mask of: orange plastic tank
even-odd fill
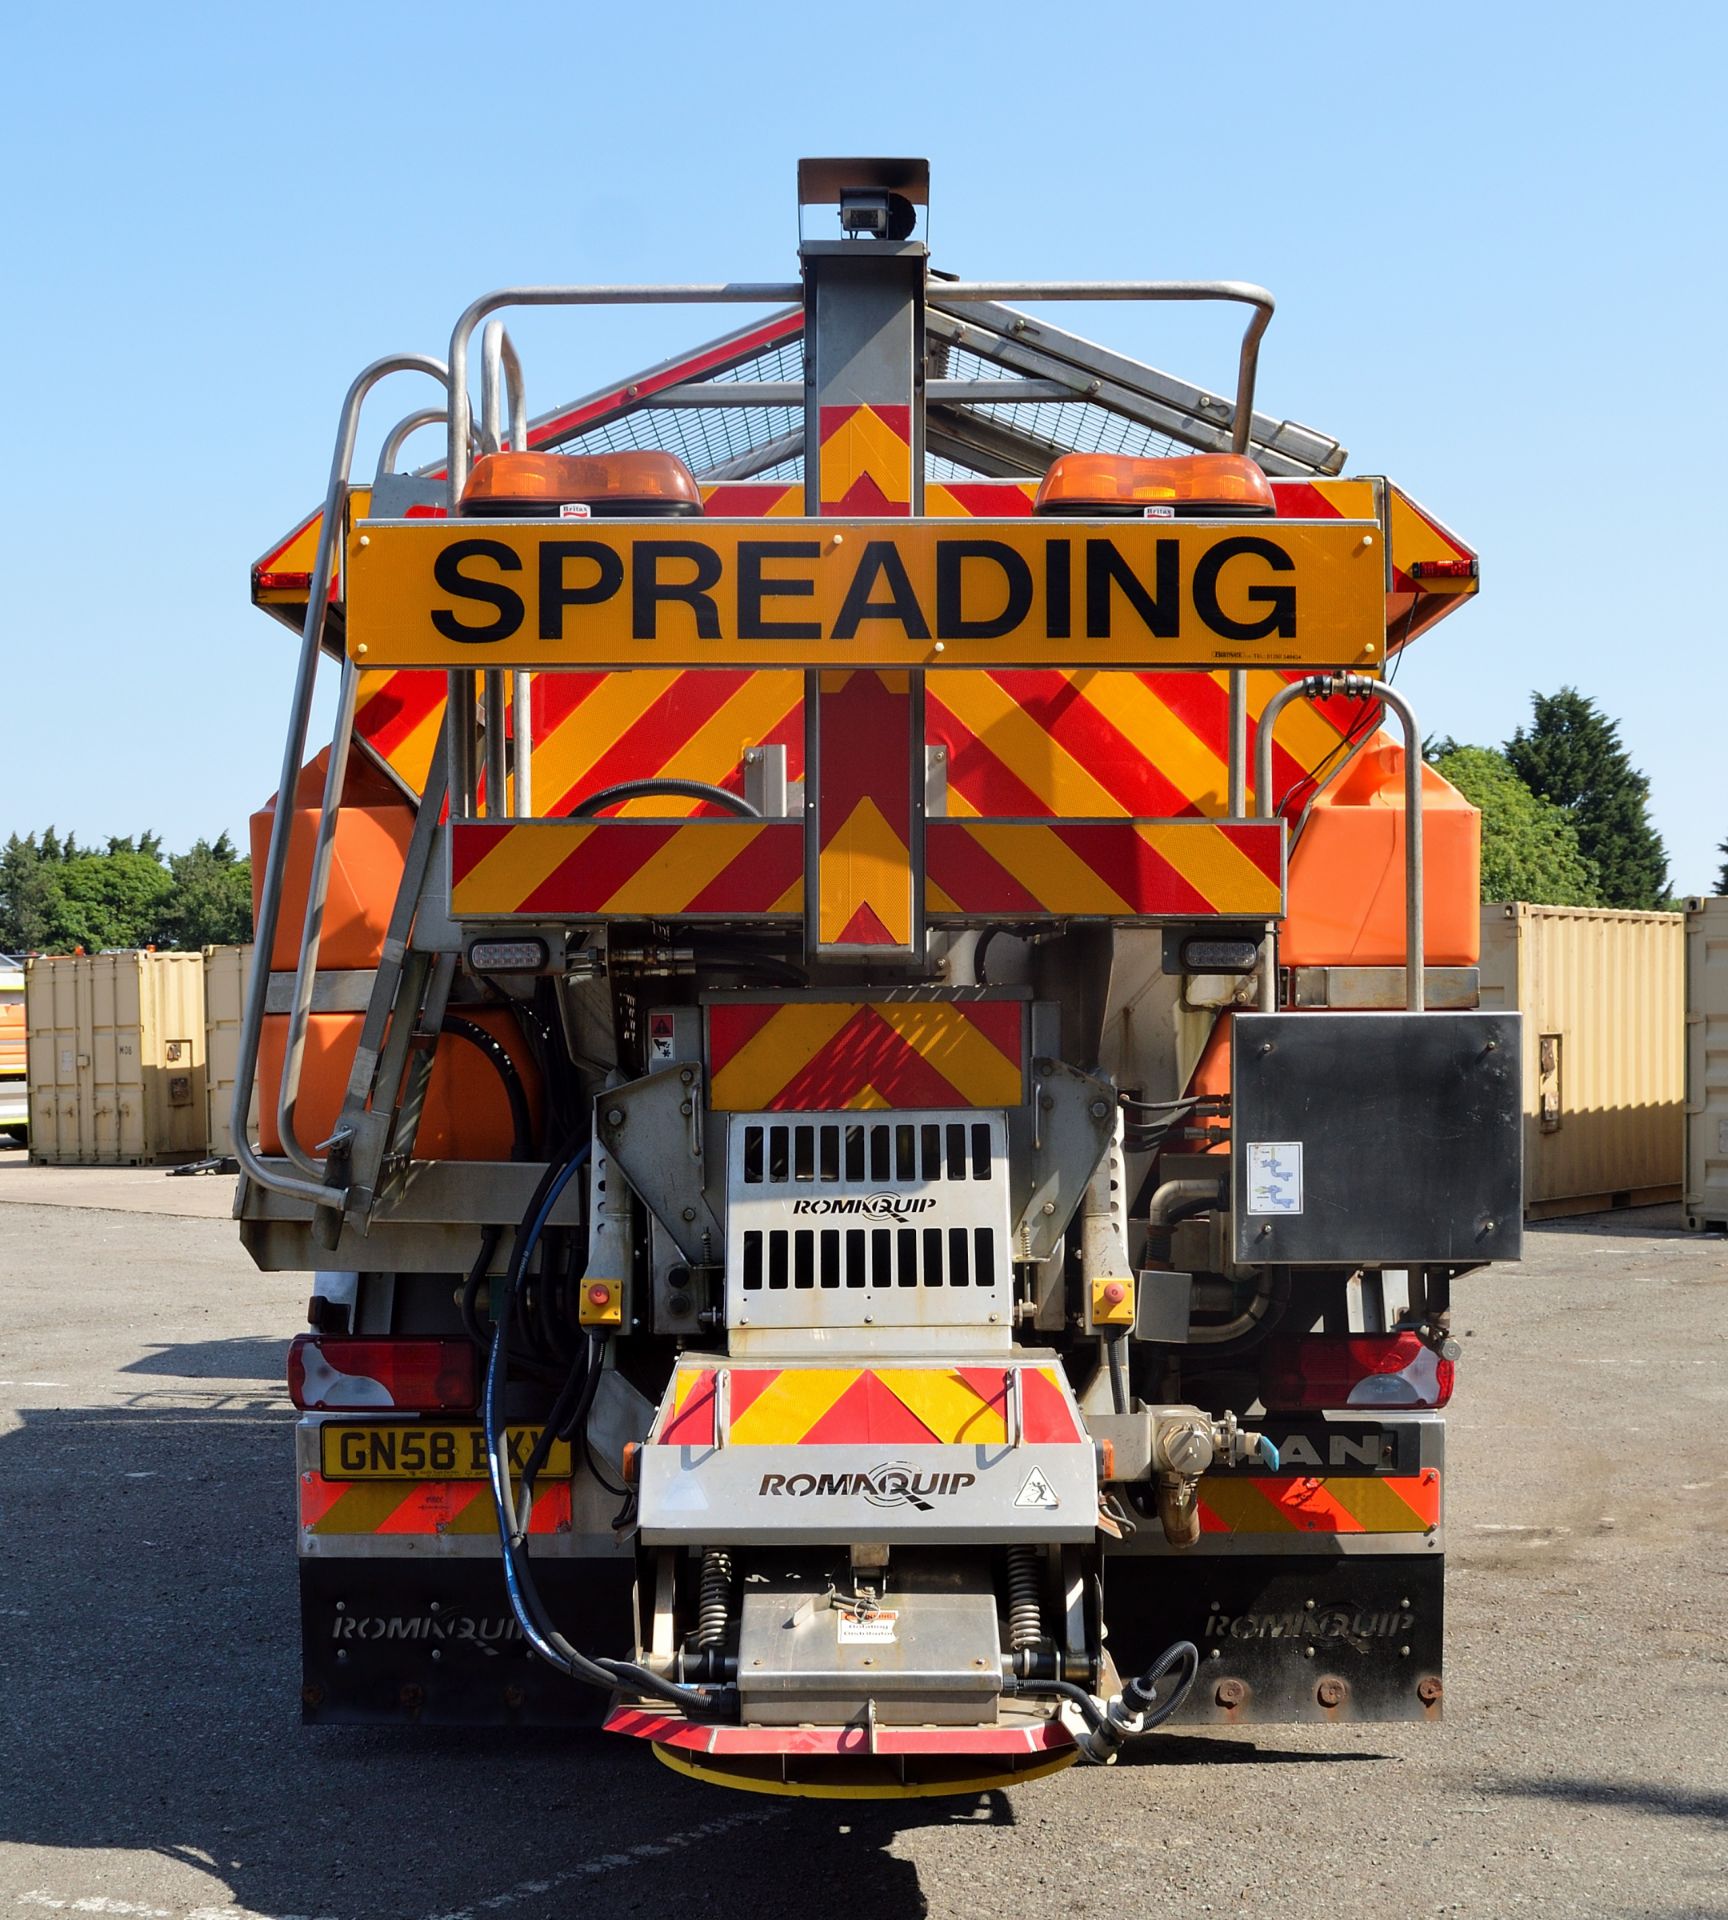
[[[376,964],[402,875],[415,816],[413,806],[384,774],[358,752],[350,756],[342,805],[339,809],[319,954],[320,970],[366,969]],[[297,782],[280,914],[271,963],[275,972],[296,969],[310,872],[328,758],[327,749],[304,767]],[[273,798],[250,819],[254,904],[256,912],[277,799]]]
[[[515,1140],[509,1102],[497,1070],[475,1045],[446,1033],[439,1042],[413,1151],[416,1159],[508,1160]],[[311,1015],[295,1116],[297,1136],[310,1152],[331,1135],[338,1119],[364,1016],[358,1012]],[[268,1156],[282,1152],[276,1109],[286,1047],[287,1015],[266,1019],[260,1050],[259,1147]],[[539,1078],[527,1043],[508,1008],[463,1006],[453,1010],[501,1040],[524,1083],[534,1124],[538,1127]]]
[[[1280,965],[1398,966],[1405,962],[1404,797],[1405,748],[1380,735],[1318,799],[1289,860],[1287,916],[1279,940]],[[1425,963],[1430,966],[1474,966],[1479,958],[1480,815],[1432,766],[1422,768]]]
[[[318,959],[320,972],[369,970],[376,967],[405,866],[416,811],[395,785],[360,753],[351,755],[335,835]],[[497,1071],[478,1048],[457,1036],[440,1037],[414,1148],[416,1159],[505,1160],[511,1156],[515,1136],[507,1097]],[[358,1012],[314,1013],[309,1021],[296,1110],[296,1133],[309,1152],[332,1134],[338,1120],[364,1016]],[[292,975],[296,967],[328,757],[327,750],[303,768],[296,785],[279,924],[273,946],[272,971]],[[268,1156],[283,1151],[276,1115],[290,1016],[267,1014],[261,1034],[258,1077],[260,1148]],[[521,1030],[507,1008],[455,1008],[500,1039],[516,1065],[538,1124],[539,1076]],[[273,799],[251,819],[255,909],[277,800]]]

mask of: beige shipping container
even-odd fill
[[[164,1164],[201,1157],[206,1143],[204,967],[202,954],[129,951],[67,957],[34,957],[25,964],[31,1160],[40,1164],[87,1165]]]
[[[1678,1199],[1684,1150],[1684,917],[1679,913],[1640,912],[1515,903],[1482,906],[1481,1006],[1524,1014],[1525,1205],[1527,1216],[1541,1217]]]
[[[1728,1229],[1728,897],[1691,898],[1686,902],[1685,1224],[1695,1230]]]
[[[252,946],[210,946],[203,950],[204,976],[206,1085],[206,1150],[211,1157],[232,1157],[231,1115],[245,997],[250,975],[253,952]],[[251,1144],[258,1144],[256,1091],[254,1087],[248,1132]]]

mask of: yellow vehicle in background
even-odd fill
[[[27,1068],[26,1063],[24,976],[21,962],[0,954],[0,1135],[8,1135],[16,1144],[23,1144],[28,1134]]]

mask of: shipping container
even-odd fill
[[[249,945],[208,947],[203,950],[205,1022],[206,1150],[211,1157],[232,1157],[231,1115],[245,997],[250,976],[253,948]],[[250,1143],[256,1145],[258,1138],[256,1089],[254,1089],[249,1126]]]
[[[1728,1230],[1728,897],[1691,898],[1686,901],[1685,1224],[1696,1230]]]
[[[202,1157],[206,1130],[203,954],[126,951],[67,957],[34,957],[25,964],[31,1160],[41,1164],[88,1165],[165,1164]]]
[[[1684,1149],[1684,918],[1680,913],[1641,912],[1515,903],[1482,906],[1481,1006],[1524,1014],[1525,1210],[1533,1218],[1679,1199]]]

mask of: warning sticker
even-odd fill
[[[649,1057],[653,1062],[668,1063],[675,1059],[676,1020],[672,1011],[652,1012],[649,1017]]]
[[[841,1644],[876,1644],[893,1643],[896,1639],[896,1626],[898,1615],[897,1610],[873,1610],[869,1612],[841,1609],[838,1613],[838,1639]]]
[[[1015,1506],[1022,1508],[1034,1508],[1054,1509],[1060,1505],[1059,1497],[1040,1469],[1034,1467],[1016,1497]]]
[[[1303,1211],[1303,1150],[1301,1142],[1248,1142],[1247,1147],[1248,1185],[1247,1212],[1252,1215],[1300,1215]]]

